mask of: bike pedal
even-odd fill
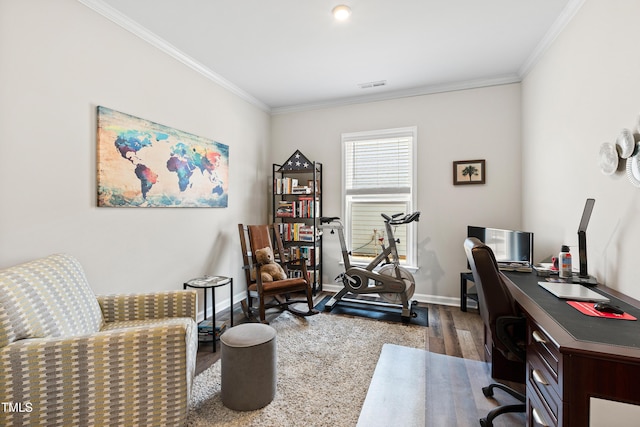
[[[346,279],[351,283],[353,284],[357,283],[357,280],[351,277],[352,276],[345,275]]]

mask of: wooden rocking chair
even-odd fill
[[[287,310],[299,316],[307,316],[319,313],[313,308],[312,289],[308,279],[305,259],[287,261],[281,236],[278,229],[272,225],[248,225],[238,224],[244,266],[243,267],[247,283],[247,299],[241,303],[244,312],[247,317],[252,317],[254,309],[252,300],[256,297],[259,303],[258,309],[260,321],[266,324],[266,309],[277,307],[283,310]],[[288,265],[300,265],[302,277],[291,278],[270,282],[263,282],[260,273],[261,266],[257,261],[255,255],[256,250],[268,247],[278,256],[277,261],[289,276]],[[306,292],[306,300],[290,300],[290,292]],[[300,311],[291,305],[302,303],[308,305],[308,311]],[[271,232],[273,234],[276,245],[272,245]],[[267,303],[269,297],[273,298]]]

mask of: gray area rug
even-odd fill
[[[300,318],[285,312],[270,324],[277,330],[278,379],[275,399],[264,408],[255,411],[239,412],[228,409],[222,405],[220,397],[220,361],[195,378],[187,426],[356,426],[383,344],[388,343],[422,349],[426,348],[425,339],[427,331],[424,327],[340,316],[333,316],[323,313],[305,318]]]

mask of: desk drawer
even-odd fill
[[[528,386],[526,391],[527,397],[527,427],[558,427],[558,422],[549,409],[542,401],[537,393]]]
[[[549,369],[555,383],[558,383],[558,373],[560,369],[560,354],[559,349],[549,337],[536,323],[529,321],[528,324],[528,338],[527,355],[536,353]]]
[[[527,371],[526,375],[527,393],[529,395],[534,393],[544,405],[546,410],[551,414],[553,418],[557,420],[561,403],[559,395],[559,387],[556,376],[555,380],[551,372],[547,365],[537,353],[532,352],[527,355]]]

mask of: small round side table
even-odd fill
[[[183,289],[187,290],[187,287],[199,289],[203,289],[204,295],[204,319],[207,319],[207,290],[211,288],[212,302],[212,306],[213,348],[213,352],[216,352],[216,342],[215,329],[216,325],[215,314],[215,288],[221,287],[228,284],[230,287],[230,327],[233,327],[233,278],[222,276],[206,276],[202,277],[196,278],[184,282]]]

